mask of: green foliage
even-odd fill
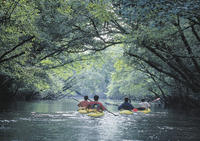
[[[104,0],[97,0],[94,2],[89,2],[88,6],[87,6],[89,11],[91,14],[92,15],[96,18],[98,18],[101,22],[105,23],[103,22],[107,22],[113,19],[114,14],[111,9],[112,8],[110,3],[108,1]]]
[[[1,1],[0,8],[0,73],[5,75],[22,84],[20,88],[29,88],[46,94],[51,93],[55,94],[66,93],[77,90],[85,94],[92,95],[97,94],[114,98],[125,96],[143,96],[147,95],[149,90],[156,95],[168,96],[166,89],[175,90],[174,83],[188,89],[193,92],[200,92],[199,80],[200,64],[199,57],[200,49],[198,48],[200,40],[199,35],[200,28],[199,19],[199,1],[182,1],[156,0],[138,0],[134,1],[130,0],[123,1],[119,0],[112,1],[106,0],[60,0],[56,1],[44,0],[29,1],[27,0],[20,0],[18,1]]]
[[[138,97],[144,97],[149,93],[148,91],[148,87],[152,80],[150,79],[143,73],[137,70],[132,66],[131,68],[127,63],[126,65],[125,59],[121,58],[116,61],[114,65],[115,69],[116,70],[112,72],[111,78],[111,82],[108,87],[108,90],[107,95],[112,98],[127,97],[135,98]]]
[[[101,97],[105,97],[107,95],[105,95],[107,91],[107,87],[110,81],[110,72],[114,71],[113,70],[113,62],[111,56],[107,56],[107,53],[110,53],[110,51],[105,51],[104,54],[98,53],[96,54],[97,58],[95,58],[86,62],[86,66],[76,75],[76,83],[72,88],[72,90],[76,90],[85,95],[92,97],[96,94],[97,94]],[[85,64],[83,63],[82,63],[83,65]]]
[[[88,4],[83,1],[62,1],[64,0],[54,1],[45,0],[39,1],[28,1],[24,0],[22,1],[2,1],[0,15],[0,47],[1,51],[0,56],[1,72],[9,76],[18,81],[23,82],[25,86],[21,87],[29,87],[34,89],[37,91],[51,91],[51,93],[56,93],[61,92],[63,86],[64,86],[63,82],[76,74],[80,73],[83,68],[88,67],[90,62],[89,59],[93,58],[92,53],[93,53],[92,49],[104,47],[102,41],[93,38],[99,38],[99,34],[95,34],[97,29],[101,32],[100,24],[98,25],[96,21],[101,20],[106,20],[108,14],[101,16],[90,15],[88,8],[94,13],[95,9],[90,9]],[[96,8],[107,8],[106,4],[99,7],[96,4]],[[98,10],[97,14],[102,11]]]
[[[182,87],[175,87],[178,85],[183,85],[190,91],[191,95],[200,91],[199,86],[199,80],[200,64],[198,52],[200,51],[198,47],[200,39],[199,36],[199,16],[198,12],[199,6],[199,1],[176,1],[172,2],[168,0],[144,0],[138,0],[134,1],[129,0],[125,1],[115,1],[114,5],[117,9],[118,15],[123,17],[128,26],[124,29],[128,30],[130,34],[125,36],[127,41],[125,51],[128,57],[126,62],[130,65],[134,65],[139,70],[146,73],[154,82],[149,90],[157,96],[162,95],[166,100],[168,95],[176,96],[177,95],[188,95],[188,92]]]

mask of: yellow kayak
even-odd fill
[[[123,114],[129,115],[134,113],[133,112],[129,110],[119,110],[121,111],[118,113]]]
[[[96,109],[87,109],[88,113],[94,112],[98,112],[97,111]]]
[[[96,117],[100,117],[104,115],[104,112],[92,112],[86,115],[89,115],[87,116]]]
[[[89,112],[85,109],[79,109],[78,112],[82,114],[87,114]]]
[[[82,114],[84,114],[88,113],[88,109],[87,109],[84,107],[79,107],[78,112]]]
[[[141,112],[146,114],[147,113],[151,112],[151,109],[149,107],[148,109],[142,110],[138,110],[138,112]]]
[[[84,114],[88,114],[88,116],[97,117],[103,116],[105,114],[103,112],[99,112],[95,109],[91,109],[79,108],[78,111],[79,113]]]
[[[79,113],[84,114],[92,112],[96,112],[96,109],[89,109],[79,108],[78,111]]]

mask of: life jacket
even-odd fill
[[[100,104],[92,104],[91,107],[93,109],[100,110]]]

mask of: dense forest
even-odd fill
[[[81,94],[92,96],[95,94],[108,98],[119,99],[127,96],[135,100],[145,97],[149,99],[160,97],[162,102],[167,105],[178,106],[192,108],[200,106],[200,14],[200,1],[152,0],[63,0],[0,0],[0,99],[12,100],[17,99],[21,100],[46,99],[58,99],[68,96]]]

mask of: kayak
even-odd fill
[[[88,113],[88,109],[87,109],[84,107],[79,107],[78,112],[82,114],[84,114]]]
[[[89,109],[79,108],[78,112],[82,114],[87,114],[88,116],[95,117],[100,117],[104,115],[104,113],[103,112],[99,112],[95,109]]]
[[[89,112],[85,109],[79,109],[78,112],[82,114],[87,114]]]
[[[82,114],[86,114],[92,112],[96,112],[96,109],[90,109],[80,108],[79,107],[78,112]]]
[[[87,109],[88,113],[94,112],[98,112],[97,111],[96,109]]]
[[[150,108],[143,110],[139,110],[136,108],[135,108],[131,111],[136,112],[141,112],[146,114],[147,113],[151,112],[151,109]]]
[[[86,115],[89,115],[87,116],[94,117],[100,117],[104,115],[104,112],[92,112]]]
[[[151,109],[149,107],[148,109],[142,110],[138,110],[138,112],[141,112],[146,114],[147,113],[151,112]]]
[[[119,110],[121,111],[118,113],[123,114],[129,115],[134,113],[133,112],[129,110]]]

